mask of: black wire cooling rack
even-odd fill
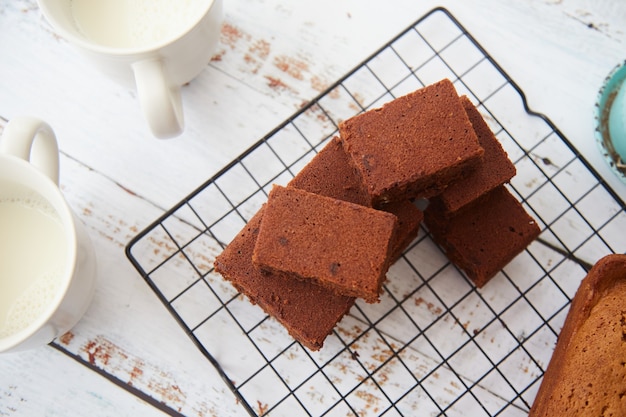
[[[570,301],[590,265],[606,254],[626,250],[626,207],[548,119],[528,110],[522,91],[447,10],[435,8],[260,141],[138,235],[127,247],[127,256],[174,317],[216,369],[250,415],[295,416],[340,416],[401,415],[526,416],[548,363]],[[357,303],[327,339],[321,352],[311,352],[301,346],[278,324],[237,292],[212,269],[213,261],[265,201],[272,183],[285,184],[337,133],[338,122],[445,77],[453,80],[459,94],[467,94],[475,103],[519,171],[508,187],[543,228],[541,236],[482,289],[477,289],[446,258],[424,229],[390,270],[380,304]]]

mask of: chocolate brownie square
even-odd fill
[[[253,263],[263,270],[278,274],[285,273],[303,280],[311,280],[342,295],[361,298],[370,303],[378,302],[382,284],[388,269],[397,220],[395,215],[379,210],[316,194],[295,188],[275,185],[269,195],[253,255]]]
[[[452,183],[440,194],[431,199],[431,203],[441,205],[443,210],[451,214],[456,212],[495,188],[509,182],[516,173],[516,168],[479,112],[467,96],[462,96],[461,100],[478,138],[479,143],[484,148],[483,162],[465,176]]]
[[[309,281],[299,280],[285,275],[263,272],[252,263],[252,256],[264,210],[262,207],[217,258],[214,264],[215,270],[231,283],[240,292],[248,297],[253,304],[257,304],[268,314],[273,317],[284,326],[292,337],[309,349],[315,351],[322,348],[324,342],[335,326],[350,309],[355,302],[355,298],[340,295],[333,291]]]
[[[353,167],[339,137],[334,137],[320,151],[287,185],[310,192],[362,205],[367,205],[371,202],[358,174]],[[384,205],[381,209],[398,216],[398,226],[392,252],[392,262],[396,260],[417,235],[419,231],[419,226],[423,219],[423,212],[407,199],[398,202]]]
[[[449,184],[480,164],[484,152],[460,99],[451,81],[446,79],[396,99],[379,108],[370,110],[339,123],[339,131],[346,150],[366,187],[372,206],[377,207],[389,201],[399,201],[422,197],[429,197],[439,193]]]
[[[434,206],[427,206],[424,221],[429,230],[434,241],[441,246],[449,259],[467,274],[477,287],[482,287],[507,264],[533,241],[540,233],[539,227],[535,221],[525,210],[519,201],[507,190],[506,186],[502,185],[489,192],[478,204],[474,204],[451,217]]]

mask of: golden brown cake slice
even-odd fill
[[[553,354],[530,412],[529,417],[539,417],[626,416],[626,254],[607,255],[597,262],[582,281],[572,302]]]

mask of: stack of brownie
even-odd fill
[[[320,350],[325,339],[359,297],[370,303],[378,302],[387,270],[417,235],[420,223],[424,220],[434,238],[450,257],[478,286],[482,286],[537,236],[540,229],[503,185],[516,173],[514,167],[474,106],[466,97],[459,97],[450,80],[444,80],[389,102],[380,108],[360,114],[341,123],[338,137],[333,138],[285,187],[275,185],[268,196],[268,201],[216,259],[214,268],[252,301],[284,325],[293,337],[311,350]],[[428,199],[430,203],[423,214],[413,202],[417,199]]]
[[[477,287],[482,287],[531,242],[539,235],[540,230],[537,224],[505,186],[516,173],[516,169],[480,114],[468,98],[463,96],[461,100],[481,144],[485,151],[482,163],[464,178],[451,184],[440,194],[430,199],[429,205],[425,211],[425,222],[433,238],[444,250],[451,261],[464,271]]]
[[[295,339],[311,350],[319,350],[327,336],[350,309],[359,295],[371,300],[378,295],[382,279],[390,263],[397,258],[417,235],[424,214],[408,200],[388,205],[381,211],[369,207],[367,194],[338,137],[334,137],[285,187],[274,186],[266,203],[216,259],[214,268],[239,291],[281,323]],[[369,288],[362,288],[354,284],[363,279],[358,272],[354,276],[346,275],[347,271],[363,268],[363,259],[377,261],[377,270],[368,264],[366,268]],[[317,275],[322,273],[335,279],[323,284]],[[299,275],[284,271],[289,261],[289,268],[300,268]],[[301,269],[318,267],[312,277]],[[371,222],[377,222],[379,234],[375,237]],[[367,252],[368,259],[361,253],[355,256],[351,248]],[[334,287],[350,288],[347,295]],[[257,245],[262,227],[264,241]],[[351,262],[356,258],[361,262],[355,266]],[[270,265],[259,266],[262,261]]]

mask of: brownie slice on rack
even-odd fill
[[[262,269],[277,274],[287,274],[301,280],[313,281],[342,295],[362,298],[369,303],[377,303],[390,261],[397,224],[397,216],[387,212],[290,187],[283,187],[275,185],[269,195],[253,255],[253,263]]]
[[[451,81],[446,79],[391,101],[380,108],[367,111],[344,121],[339,124],[340,135],[353,164],[359,173],[368,193],[372,206],[379,207],[384,203],[432,196],[439,193],[451,183],[481,163],[484,150],[480,145],[469,118]]]
[[[479,112],[467,96],[462,96],[461,101],[476,133],[480,144],[484,150],[483,161],[474,170],[452,183],[440,194],[430,199],[431,204],[440,205],[442,210],[450,214],[454,213],[501,185],[510,181],[516,173],[516,168]]]
[[[218,272],[253,303],[259,305],[264,311],[282,324],[294,338],[311,350],[319,350],[327,337],[336,325],[350,309],[356,298],[340,295],[329,289],[312,282],[301,281],[287,275],[263,272],[252,263],[252,255],[264,210],[262,207],[257,213],[216,259],[215,267]],[[358,176],[351,165],[338,137],[331,140],[292,180],[288,185],[331,197],[359,204],[367,204],[367,195]],[[398,215],[399,224],[393,249],[392,260],[397,258],[418,232],[424,214],[408,201],[386,206],[388,211]]]
[[[217,258],[215,262],[215,270],[227,280],[254,304],[258,304],[266,313],[273,317],[284,326],[292,337],[311,350],[315,351],[321,348],[326,338],[332,331],[335,326],[351,308],[356,300],[352,297],[343,296],[309,281],[299,280],[285,275],[263,272],[252,263],[252,256],[264,210],[262,207]]]
[[[528,246],[540,233],[539,227],[535,221],[526,211],[519,201],[502,185],[491,191],[487,195],[451,217],[438,207],[429,205],[425,211],[425,222],[435,242],[441,246],[449,259],[467,274],[477,287],[482,287],[516,256]]]
[[[370,202],[369,197],[359,176],[350,162],[350,158],[344,150],[340,138],[336,136],[325,145],[320,151],[287,185],[321,195],[335,198],[354,203],[368,206]],[[391,262],[395,261],[418,234],[420,225],[423,220],[423,212],[409,200],[404,200],[384,205],[380,208],[397,216],[398,220],[398,225],[392,251]]]

